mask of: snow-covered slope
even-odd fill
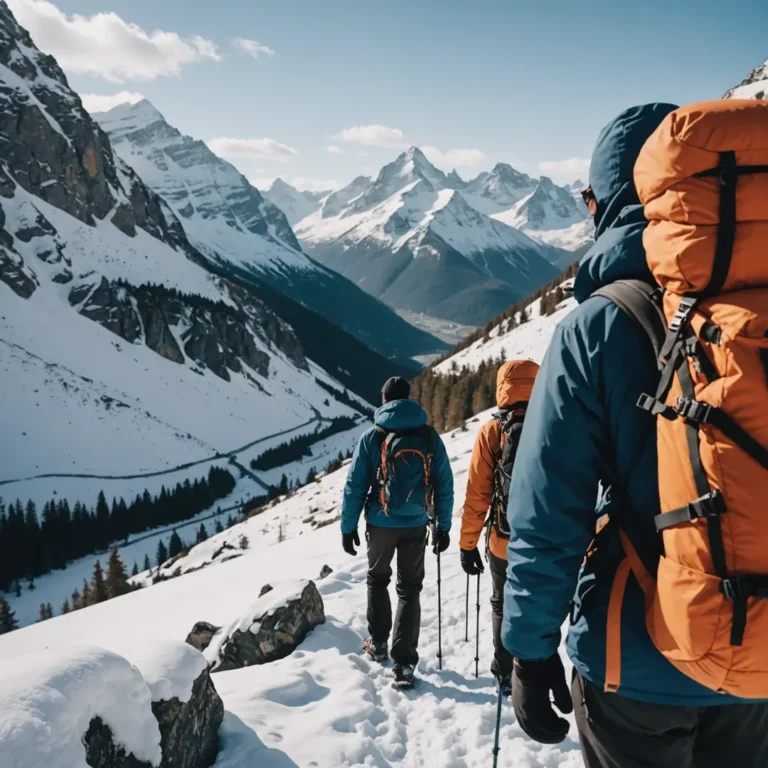
[[[140,645],[142,658],[135,662],[145,676],[153,645],[158,655],[174,641],[182,640],[198,620],[227,627],[250,607],[265,582],[277,586],[301,578],[316,579],[323,565],[329,565],[334,573],[317,583],[325,605],[326,623],[315,629],[291,656],[270,664],[214,674],[212,679],[226,706],[217,767],[236,768],[248,765],[338,768],[345,766],[486,766],[491,762],[496,708],[495,686],[489,670],[492,653],[490,625],[490,579],[481,577],[480,638],[480,678],[474,679],[474,628],[467,643],[464,639],[466,577],[460,566],[456,540],[442,558],[442,671],[437,664],[438,620],[435,561],[429,553],[422,601],[422,623],[418,688],[406,694],[391,690],[389,665],[372,664],[359,651],[366,632],[366,559],[361,553],[354,559],[342,553],[336,521],[346,469],[342,468],[247,521],[194,548],[183,563],[189,569],[210,563],[214,550],[230,542],[238,556],[143,590],[0,637],[0,655],[11,664],[27,653],[29,662],[47,647],[86,643],[126,655],[127,636]],[[503,705],[500,765],[536,768],[576,768],[582,764],[575,728],[563,745],[545,746],[528,741],[515,721],[511,705]],[[489,414],[481,414],[461,430],[444,436],[456,479],[456,526],[463,501],[468,462],[477,428]],[[242,535],[249,540],[249,548],[239,549]],[[126,628],[142,627],[140,639]]]
[[[736,98],[759,99],[763,100],[768,99],[768,60],[749,72],[746,78],[737,86],[729,90],[724,96],[724,98]]]
[[[273,202],[264,198],[234,166],[214,154],[205,143],[185,135],[169,124],[147,100],[132,104],[125,104],[94,116],[107,133],[117,154],[135,170],[149,187],[168,202],[190,241],[209,262],[229,276],[250,277],[262,282],[319,313],[386,357],[405,358],[430,352],[443,346],[438,340],[412,327],[388,308],[338,274],[313,261],[303,253],[286,216]],[[300,200],[307,206],[307,214],[318,205],[283,183],[276,182],[272,192],[294,212]],[[289,191],[296,194],[291,203]]]
[[[568,297],[559,305],[554,313],[548,316],[541,316],[541,299],[536,299],[527,309],[528,321],[509,329],[506,321],[494,327],[488,334],[489,340],[484,342],[481,338],[468,347],[448,357],[435,367],[436,372],[446,374],[450,372],[454,365],[460,369],[476,369],[482,362],[503,359],[528,358],[540,363],[545,353],[553,332],[558,323],[578,305],[575,299],[568,295],[571,280],[566,280],[562,285]]]
[[[262,195],[283,212],[290,224],[294,225],[317,209],[321,203],[322,199],[332,192],[332,190],[322,193],[303,192],[295,188],[278,177]]]
[[[549,263],[562,255],[558,250],[535,242],[519,231],[485,215],[470,206],[459,191],[450,188],[447,177],[429,162],[420,149],[412,148],[382,169],[375,182],[349,201],[336,215],[327,215],[332,196],[326,200],[326,205],[296,225],[298,236],[314,257],[345,275],[372,294],[396,308],[476,325],[553,277],[556,272]]]

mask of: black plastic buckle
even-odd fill
[[[696,516],[709,518],[718,517],[727,511],[723,495],[720,491],[716,489],[706,496],[702,497],[688,506],[695,508],[694,511],[699,512]]]
[[[747,597],[747,589],[743,580],[738,578],[726,578],[721,581],[720,590],[726,598],[734,600]]]
[[[640,395],[636,404],[638,408],[649,412],[653,411],[656,401],[656,399],[652,396],[644,393]]]
[[[712,409],[711,405],[680,396],[675,407],[677,414],[685,419],[699,423],[708,423],[711,415]]]

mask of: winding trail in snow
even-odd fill
[[[114,480],[130,480],[157,477],[171,474],[222,459],[229,460],[243,473],[253,480],[264,489],[268,490],[269,486],[262,481],[252,472],[235,461],[238,454],[267,441],[284,436],[313,425],[319,425],[330,423],[330,419],[324,418],[315,410],[315,417],[299,425],[259,438],[228,452],[218,452],[212,456],[178,465],[162,470],[152,472],[121,475],[112,475],[69,473],[45,473],[19,478],[0,480],[0,486],[42,479],[61,478]]]

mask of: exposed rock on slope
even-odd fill
[[[313,581],[305,581],[297,584],[283,585],[263,594],[255,604],[238,620],[215,636],[204,652],[213,672],[227,671],[253,665],[268,663],[287,656],[301,643],[309,631],[325,621],[323,601]]]
[[[724,96],[724,98],[750,98],[762,100],[768,99],[768,60],[767,60],[749,72],[746,78],[737,86],[729,90]]]

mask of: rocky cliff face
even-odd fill
[[[147,186],[127,164],[113,153],[110,139],[84,109],[55,60],[37,50],[27,32],[18,25],[5,3],[0,5],[0,278],[22,298],[30,298],[43,283],[71,284],[67,294],[70,306],[131,343],[142,343],[164,357],[180,364],[189,361],[228,380],[231,373],[248,369],[263,377],[269,376],[270,349],[282,353],[297,366],[306,370],[306,358],[294,333],[263,302],[199,269],[206,261],[187,238],[183,228],[167,203]],[[232,193],[233,224],[249,227],[267,237],[284,238],[298,249],[293,233],[281,213],[259,198],[253,206],[248,194],[259,194],[248,185],[247,194]],[[173,273],[172,291],[153,284],[162,278],[148,262],[147,249],[168,268],[172,259],[187,281]],[[195,165],[202,151],[210,153],[200,142],[184,142],[172,159],[185,166]],[[218,213],[215,206],[206,215]]]

